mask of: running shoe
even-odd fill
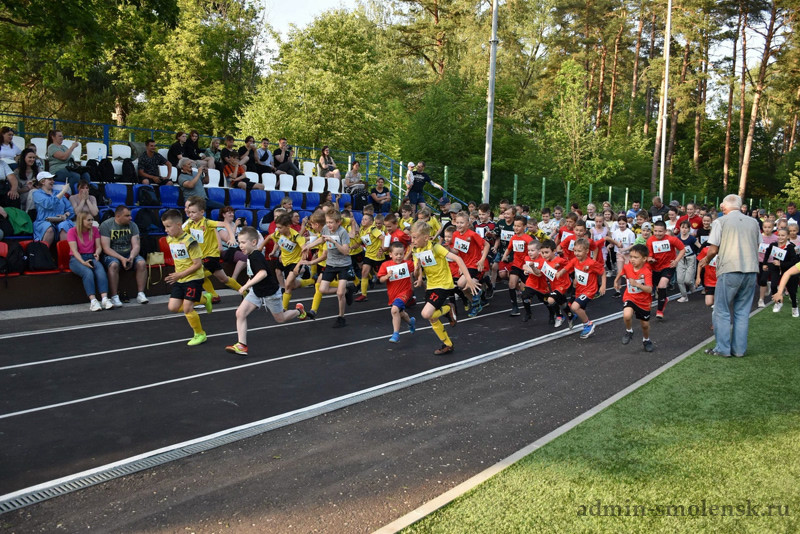
[[[530,313],[526,313],[524,317],[523,318],[523,322],[527,322],[531,320],[532,316]]]
[[[194,346],[199,345],[206,342],[207,340],[207,336],[205,332],[202,333],[196,334],[195,334],[191,340],[186,344],[189,346]]]
[[[346,326],[346,321],[344,317],[342,316],[337,316],[336,320],[333,326],[333,328],[341,328]]]
[[[490,283],[491,284],[488,284],[485,291],[486,299],[492,299],[492,298],[494,294],[494,285]]]
[[[573,314],[567,320],[567,325],[570,330],[571,330],[575,327],[579,320],[577,315]]]
[[[410,317],[409,326],[409,333],[413,334],[415,332],[416,326],[416,321],[415,317]]]
[[[520,314],[519,308],[516,302],[515,301],[512,305],[511,310],[509,314],[512,317],[519,316]]]
[[[627,329],[623,335],[622,342],[623,345],[626,345],[630,343],[634,335],[633,331],[627,331]]]
[[[203,295],[205,298],[205,305],[204,305],[207,313],[210,314],[212,313],[213,304],[213,300],[212,295],[208,292],[204,292]]]
[[[399,332],[394,332],[390,338],[389,341],[392,343],[398,343],[400,339],[400,335]]]
[[[778,313],[781,311],[782,307],[782,302],[778,302],[774,304],[772,312],[773,311],[774,313]]]
[[[643,341],[643,347],[646,352],[653,352],[654,346],[653,347],[653,342],[649,339]]]
[[[110,298],[110,299],[112,303],[115,308],[118,308],[123,306],[123,304],[120,299],[119,295],[115,295]]]
[[[580,336],[581,339],[585,339],[589,337],[594,334],[595,330],[595,325],[593,324],[588,324],[584,326]]]
[[[678,301],[676,302],[681,303],[685,303],[689,301],[688,297],[682,296],[676,300]]]
[[[450,306],[449,317],[449,322],[451,327],[455,327],[457,323],[457,317],[454,304]]]
[[[299,312],[298,319],[298,320],[303,321],[309,316],[306,312],[302,303],[297,303],[295,307],[295,309]]]
[[[450,345],[443,344],[440,348],[435,350],[434,353],[436,355],[443,355],[451,353],[454,351],[454,346]]]
[[[217,304],[221,302],[221,298],[218,294],[217,296],[212,296],[211,301],[213,304]]]
[[[139,291],[136,298],[139,304],[145,304],[149,303],[149,300],[144,293],[144,292]]]
[[[477,316],[477,315],[482,311],[483,307],[478,301],[478,303],[471,307],[468,314],[468,317],[473,318]]]
[[[90,303],[90,311],[93,312],[101,311],[103,308],[101,304],[97,299],[93,299]]]
[[[248,354],[248,347],[240,342],[238,342],[233,345],[225,347],[225,350],[230,353],[235,354],[247,356]]]
[[[312,309],[305,312],[308,319],[315,320],[316,316],[317,316],[317,312]]]
[[[766,304],[764,300],[763,299],[759,299],[758,304],[758,308],[765,308],[766,306]]]
[[[558,315],[555,319],[553,324],[554,328],[559,328],[564,322],[564,318],[562,315]]]
[[[621,298],[622,296],[622,295],[619,291],[615,291],[612,296],[612,298]]]
[[[114,306],[113,302],[107,297],[104,297],[101,302],[103,309],[108,310],[112,309]]]
[[[798,307],[793,307],[795,308],[792,308],[792,316],[793,318],[797,318],[800,317],[800,309],[796,308]]]
[[[364,302],[368,300],[366,295],[360,294],[359,295],[355,297],[354,302]]]
[[[664,315],[663,311],[659,310],[656,313],[656,318],[660,320],[662,320],[664,319]]]

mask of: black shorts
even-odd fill
[[[214,273],[218,271],[223,269],[219,257],[204,257],[203,260],[203,267],[206,272],[206,276],[209,276]]]
[[[510,267],[509,268],[509,274],[518,276],[518,277],[523,283],[527,280],[527,275],[525,274],[521,268],[513,266],[512,266]]]
[[[532,299],[537,296],[540,302],[544,302],[547,295],[544,293],[539,292],[531,288],[526,286],[523,291],[522,294],[523,299]]]
[[[365,257],[363,261],[363,265],[368,265],[377,272],[378,271],[385,260],[375,260]]]
[[[634,312],[634,316],[638,319],[642,321],[649,321],[651,316],[651,309],[644,310],[631,301],[627,300],[623,303],[623,309],[627,308],[631,308]]]
[[[581,309],[585,310],[587,308],[588,304],[592,299],[592,298],[586,295],[581,295],[574,298],[573,302],[578,304],[579,305]]]
[[[246,179],[241,180],[237,183],[235,187],[239,189],[238,185],[241,184],[245,184],[246,188],[247,191],[251,191],[256,184],[253,182],[251,182],[248,178],[244,178]]]
[[[234,263],[235,259],[235,255],[238,250],[239,249],[230,248],[222,250],[220,255],[221,260],[231,263]]]
[[[477,268],[468,268],[468,271],[470,275],[473,279],[480,280],[481,276],[481,275]]]
[[[352,265],[339,267],[327,265],[322,274],[322,280],[325,281],[330,282],[337,278],[341,281],[351,281],[355,279],[355,273]]]
[[[297,263],[293,263],[291,264],[281,266],[284,277],[288,277],[289,273],[291,273],[297,265]]]
[[[554,300],[557,305],[565,305],[568,301],[567,296],[558,291],[552,291],[547,295]]]
[[[669,281],[675,274],[675,269],[669,267],[659,271],[654,271],[652,279],[653,280],[654,288],[659,284],[661,278],[667,278]]]
[[[767,271],[759,270],[757,278],[759,287],[766,287],[768,284],[770,276],[769,270]]]
[[[710,287],[706,286],[704,286],[705,291],[705,295],[709,295],[713,296],[715,293],[715,286]]]
[[[453,293],[453,289],[443,289],[438,288],[434,289],[426,290],[425,297],[426,302],[433,305],[435,309],[439,309],[443,306],[448,303],[448,299]]]
[[[189,300],[197,303],[201,298],[203,293],[203,279],[197,279],[185,282],[176,282],[172,287],[170,297],[171,298],[182,300]]]

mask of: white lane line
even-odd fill
[[[218,374],[237,371],[243,369],[298,357],[361,344],[390,337],[390,335],[379,336],[336,345],[319,348],[274,358],[223,369],[214,370],[178,378],[138,386],[91,396],[9,413],[0,415],[0,419],[4,419],[90,401],[137,391],[149,389]],[[135,349],[152,346],[169,344],[174,342],[165,342],[157,344],[140,346]],[[508,310],[500,310],[489,314],[484,314],[483,317],[506,312]],[[125,350],[135,350],[132,348],[124,348],[106,352],[115,352]],[[358,313],[367,313],[386,310],[366,310]],[[425,326],[415,329],[418,331],[428,329],[432,326]],[[459,322],[474,320],[480,317],[465,319]],[[216,336],[229,334],[213,334]]]
[[[4,334],[0,334],[0,340],[11,339],[15,338],[57,333],[112,326],[126,325],[134,323],[153,321],[159,321],[167,319],[183,318],[183,313],[173,313],[165,315],[151,316],[138,318],[120,319],[95,323],[91,323],[60,327],[37,330],[22,331]],[[239,305],[231,307],[215,308],[213,311],[217,313],[231,311],[235,311]],[[293,303],[311,301],[313,300],[313,296],[291,300]],[[377,293],[386,292],[385,288],[370,290],[370,293]],[[323,300],[332,298],[336,298],[336,295],[324,295]],[[201,314],[205,314],[205,311],[197,311]]]

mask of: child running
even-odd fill
[[[287,213],[282,213],[275,219],[276,231],[269,236],[276,244],[278,250],[273,252],[274,256],[280,255],[280,260],[284,277],[284,287],[285,291],[282,298],[283,310],[288,310],[293,290],[302,286],[299,278],[300,262],[302,258],[302,247],[307,240],[291,227],[292,221],[291,215]]]
[[[295,318],[303,320],[307,317],[302,303],[296,303],[296,308],[285,312],[280,289],[274,266],[270,265],[263,254],[258,248],[259,233],[253,227],[247,226],[240,231],[238,238],[239,248],[247,257],[247,272],[249,279],[238,291],[245,297],[236,310],[236,318],[238,342],[225,348],[227,352],[244,356],[248,355],[247,334],[248,327],[247,318],[249,314],[262,306],[271,313],[276,322],[283,323]],[[288,213],[281,216],[288,217]],[[279,220],[277,225],[283,224]]]
[[[789,234],[787,228],[782,228],[777,231],[777,241],[769,245],[765,252],[764,261],[762,265],[768,267],[771,281],[773,296],[778,289],[778,285],[783,275],[799,262],[794,244],[789,241]],[[792,317],[800,317],[797,301],[798,276],[792,276],[787,279],[785,287],[789,294],[792,305]],[[778,313],[782,307],[782,301],[776,302],[773,307],[773,312]]]
[[[570,277],[560,271],[568,262],[554,253],[557,247],[553,240],[547,240],[540,245],[540,255],[544,261],[540,269],[548,281],[549,291],[545,303],[550,312],[550,324],[557,328],[563,324],[566,318],[570,330],[574,327],[574,316],[569,308],[567,296],[571,283]]]
[[[212,297],[210,293],[202,291],[204,275],[203,268],[203,253],[199,244],[192,235],[185,232],[181,224],[182,220],[181,214],[176,210],[172,209],[165,212],[161,217],[167,236],[167,240],[174,263],[175,272],[165,277],[165,282],[172,285],[168,307],[169,311],[176,313],[183,311],[188,322],[195,334],[186,345],[193,346],[207,342],[207,336],[202,327],[200,317],[193,308],[195,301],[205,305],[207,313],[212,313]]]
[[[481,281],[490,247],[489,243],[470,228],[469,217],[468,213],[462,211],[455,215],[455,230],[452,235],[452,239],[446,240],[447,245],[463,259],[471,277]],[[463,291],[466,281],[465,276],[458,279],[458,288],[462,293],[465,303],[470,303],[468,317],[475,317],[483,309],[483,293],[480,289],[471,299],[467,299]]]
[[[364,250],[364,259],[361,266],[361,281],[360,285],[361,293],[355,297],[355,302],[362,302],[367,301],[367,293],[372,280],[372,274],[373,270],[377,273],[385,258],[384,254],[381,253],[383,236],[383,232],[374,225],[373,215],[365,213],[363,216],[358,236]]]
[[[526,312],[522,322],[528,322],[531,318],[531,302],[534,297],[538,298],[540,302],[544,303],[548,292],[547,278],[544,275],[541,270],[543,266],[544,260],[540,255],[540,242],[535,240],[528,243],[527,248],[529,258],[525,263],[523,267],[523,271],[526,276],[525,287],[522,294],[522,302]],[[554,324],[554,310],[548,306],[550,314],[550,324]]]
[[[652,271],[646,260],[649,252],[645,245],[632,245],[629,254],[629,263],[624,264],[614,281],[614,287],[618,292],[621,286],[620,281],[623,276],[626,280],[626,286],[623,303],[623,318],[626,329],[622,339],[623,346],[629,344],[633,337],[632,321],[634,317],[640,320],[643,336],[643,347],[646,352],[653,352],[653,344],[650,338],[650,326],[649,322],[651,314],[652,293],[653,289]]]
[[[429,320],[434,331],[442,342],[442,346],[433,353],[437,355],[445,355],[454,351],[454,344],[447,334],[439,318],[444,315],[449,315],[452,328],[456,325],[455,309],[448,304],[448,299],[451,295],[454,287],[453,278],[447,263],[448,259],[456,262],[462,274],[466,279],[465,286],[475,295],[478,290],[476,281],[472,279],[466,266],[459,256],[448,251],[439,244],[430,243],[430,227],[424,221],[419,221],[412,226],[411,235],[414,256],[415,274],[416,279],[415,286],[420,287],[423,282],[422,273],[427,278],[426,297],[426,303],[422,310],[421,315],[424,319]]]
[[[572,312],[579,317],[583,324],[583,329],[580,336],[584,340],[595,333],[595,325],[589,318],[585,311],[588,304],[596,295],[602,296],[606,289],[606,283],[605,270],[603,265],[589,257],[590,243],[583,237],[575,243],[574,250],[575,257],[562,270],[561,274],[573,272],[574,276],[575,298],[571,305]],[[598,290],[597,277],[601,280],[599,291]]]
[[[695,286],[699,286],[701,282],[701,272],[703,273],[702,284],[705,291],[705,305],[713,309],[714,301],[715,288],[717,281],[716,271],[717,259],[717,255],[702,269],[696,272]],[[706,256],[709,250],[706,246],[697,255],[697,260],[702,261]],[[680,224],[688,226],[689,224],[686,220]]]
[[[534,239],[525,233],[526,222],[524,216],[515,216],[513,219],[513,235],[510,237],[508,245],[501,259],[501,263],[507,263],[507,260],[513,252],[513,260],[510,265],[509,270],[509,281],[508,290],[511,303],[511,311],[508,316],[519,316],[520,314],[517,302],[517,290],[524,291],[524,284],[526,276],[522,269],[526,260],[528,257],[527,244]]]
[[[389,253],[390,259],[381,263],[378,272],[379,282],[387,284],[388,303],[391,309],[393,333],[389,341],[397,344],[399,340],[401,323],[406,322],[409,326],[409,333],[415,333],[415,318],[409,316],[406,310],[407,305],[413,295],[412,276],[414,269],[413,261],[403,259],[405,255],[405,248],[402,243],[396,242],[391,245]]]
[[[677,264],[682,260],[686,253],[684,245],[679,239],[671,235],[667,235],[666,224],[663,220],[653,224],[653,234],[647,241],[647,246],[651,256],[648,260],[652,263],[653,275],[653,282],[656,287],[658,305],[656,315],[657,319],[664,319],[664,311],[667,301],[667,287],[675,272]]]
[[[230,245],[235,246],[234,238],[235,230],[232,224],[224,222],[210,220],[205,217],[206,202],[204,198],[192,196],[185,202],[185,212],[188,218],[183,225],[184,229],[192,235],[201,248],[203,255],[203,264],[205,276],[203,287],[207,293],[211,293],[214,303],[220,302],[220,298],[217,294],[210,279],[212,274],[221,282],[230,288],[238,291],[241,286],[236,280],[229,278],[223,269],[220,260],[220,252],[216,229],[219,226],[224,226],[227,230],[231,240]]]

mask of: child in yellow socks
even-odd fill
[[[276,231],[269,237],[277,243],[272,255],[276,257],[280,254],[280,259],[283,266],[284,286],[285,291],[282,298],[283,310],[288,310],[293,290],[300,287],[299,272],[301,266],[299,262],[302,257],[302,247],[307,240],[291,227],[291,214],[283,213],[276,218]]]
[[[364,249],[364,260],[361,266],[361,294],[355,297],[355,302],[363,302],[367,300],[367,295],[372,269],[377,273],[385,258],[382,252],[383,238],[383,234],[380,230],[376,228],[373,222],[373,216],[369,214],[363,214],[362,223],[358,238]]]

